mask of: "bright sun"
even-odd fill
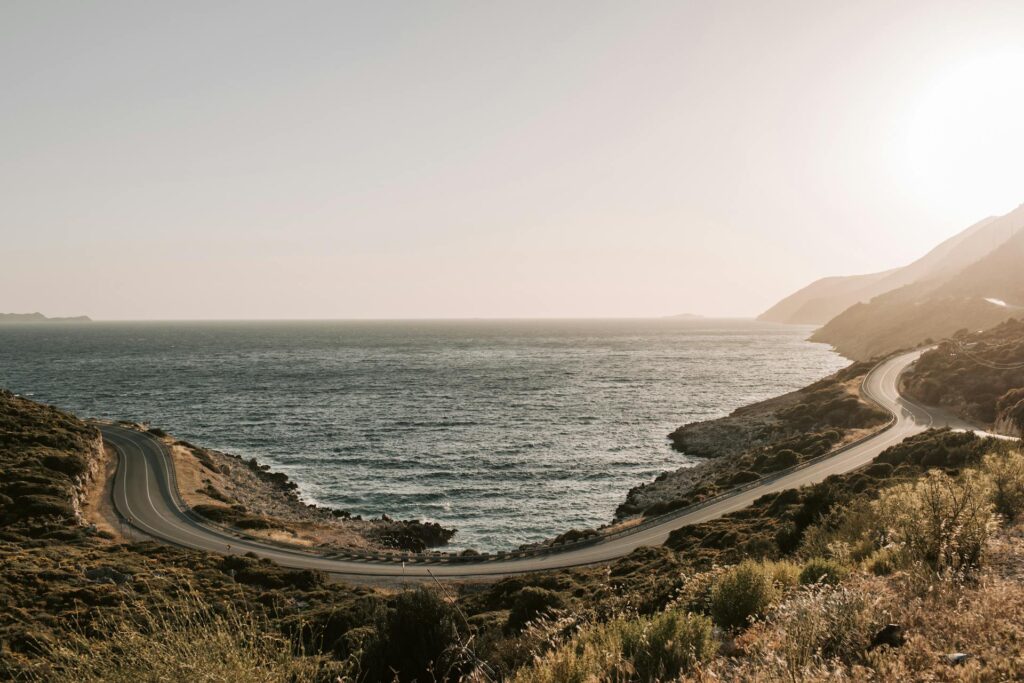
[[[939,76],[925,88],[912,113],[907,137],[907,161],[917,189],[926,201],[942,204],[950,203],[960,206],[982,207],[992,212],[1010,208],[1024,201],[1024,49],[1015,48],[985,53],[960,63]]]

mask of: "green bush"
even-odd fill
[[[808,560],[804,565],[799,576],[800,585],[825,584],[834,585],[840,583],[849,573],[849,567],[835,560],[818,557]]]
[[[893,573],[899,567],[899,554],[887,548],[876,550],[865,562],[865,566],[868,571],[877,576],[887,576]]]
[[[778,561],[768,561],[762,562],[765,570],[771,578],[775,586],[783,590],[792,588],[798,585],[801,570],[800,566],[793,562],[786,560],[780,560]]]
[[[748,625],[751,620],[763,614],[768,607],[778,598],[779,592],[771,576],[762,565],[749,561],[745,561],[723,574],[717,581],[712,591],[710,610],[716,624],[724,628],[738,628]]]

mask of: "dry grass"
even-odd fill
[[[275,683],[282,681],[301,683],[322,680],[327,673],[323,659],[305,656],[298,644],[280,636],[261,613],[237,608],[230,603],[209,604],[194,591],[189,591],[155,608],[139,602],[129,602],[119,611],[102,615],[86,627],[73,630],[68,638],[51,645],[28,681],[74,681],[82,683],[138,683],[142,681],[188,681],[198,683],[226,683],[230,682]],[[338,670],[330,674],[343,675],[342,667],[335,665]]]
[[[516,683],[588,683],[602,681],[626,683],[632,681],[649,682],[675,680],[703,661],[710,659],[716,648],[710,619],[678,610],[670,610],[648,618],[617,618],[608,622],[586,626],[574,635],[556,644],[545,654],[537,656],[532,664],[517,671],[512,680]]]
[[[989,565],[969,580],[956,580],[923,570],[902,572],[886,578],[857,574],[838,587],[818,586],[797,591],[736,640],[736,656],[716,658],[694,675],[700,681],[1007,681],[1024,679],[1024,533],[1018,527],[1000,532],[988,544]],[[887,622],[902,625],[907,639],[902,647],[869,648],[872,636]],[[945,657],[958,651],[970,655],[963,664],[953,665]]]

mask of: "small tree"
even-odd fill
[[[993,509],[988,497],[988,489],[982,476],[970,469],[956,479],[938,470],[929,471],[919,482],[898,485],[886,490],[875,504],[889,539],[903,547],[912,560],[919,561],[936,571],[965,571],[976,567],[980,564],[984,547],[994,525]]]

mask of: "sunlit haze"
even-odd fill
[[[0,310],[119,319],[661,316],[682,313],[750,317],[816,277],[883,270],[905,264],[973,222],[1024,203],[1024,2],[821,2],[340,3],[336,2],[5,2],[0,8],[0,205]]]

